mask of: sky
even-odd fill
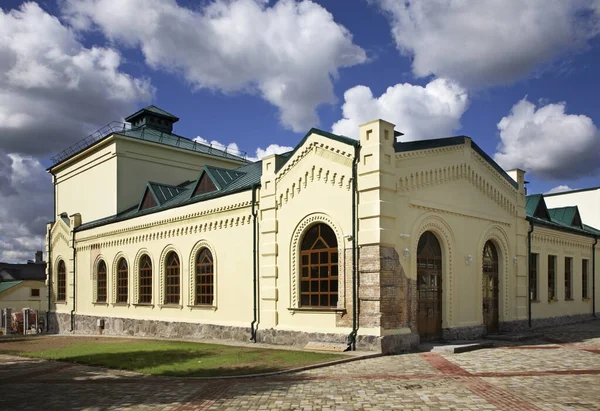
[[[250,159],[291,150],[312,127],[357,138],[358,125],[379,117],[395,124],[403,142],[467,134],[505,169],[524,168],[530,194],[600,186],[600,103],[600,0],[319,0],[213,0],[209,1],[139,0],[42,0],[35,2],[0,0],[0,261],[23,262],[33,258],[35,250],[44,249],[46,223],[53,220],[51,179],[45,170],[51,163],[49,158],[111,121],[122,121],[128,115],[152,103],[179,117],[175,132],[186,137],[245,152]]]

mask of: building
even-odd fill
[[[553,208],[577,206],[584,221],[589,225],[597,229],[600,229],[600,187],[592,187],[592,188],[573,190],[545,195],[547,205]]]
[[[42,258],[42,251],[38,251],[35,256],[35,260],[31,260],[26,264],[13,264],[0,262],[0,309],[8,308],[12,308],[14,312],[20,312],[24,308],[30,308],[36,310],[46,311],[48,309],[47,288],[45,283],[46,277],[46,265]]]
[[[467,136],[401,143],[394,125],[379,119],[360,126],[359,141],[312,128],[291,152],[250,163],[240,156],[196,143],[172,133],[177,117],[151,105],[126,119],[130,124],[113,127],[58,155],[48,171],[54,176],[56,220],[48,225],[48,278],[52,288],[50,328],[57,332],[96,333],[103,323],[104,334],[200,338],[230,338],[280,344],[305,344],[310,341],[332,342],[390,353],[403,351],[426,339],[474,338],[500,331],[591,319],[598,297],[593,286],[599,232],[546,208],[543,195],[527,197],[523,170],[504,171]]]

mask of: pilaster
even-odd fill
[[[515,307],[510,317],[515,316],[515,319],[524,319],[528,318],[528,294],[529,290],[528,283],[528,268],[529,262],[527,238],[529,227],[526,218],[526,199],[525,176],[525,170],[515,169],[507,171],[508,175],[518,184],[516,200],[516,205],[517,215],[515,216],[516,234],[516,246],[515,253],[516,257],[515,272],[515,278],[516,282],[515,287]]]
[[[275,327],[278,323],[277,305],[278,301],[278,291],[277,287],[278,269],[277,263],[278,253],[277,233],[278,229],[276,195],[276,179],[277,155],[272,155],[262,159],[262,169],[261,186],[259,197],[260,201],[259,212],[259,229],[260,236],[259,245],[260,267],[259,271],[260,283],[259,289],[260,303],[260,315],[259,320],[260,328],[265,329]]]

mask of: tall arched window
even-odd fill
[[[141,257],[139,267],[139,295],[138,302],[144,304],[148,304],[152,303],[152,262],[149,256],[145,254]]]
[[[302,241],[301,248],[301,279],[300,306],[317,307],[336,307],[338,302],[338,255],[337,240],[334,232],[328,225],[322,223],[312,226],[306,233]]]
[[[127,262],[125,258],[121,258],[118,262],[117,267],[117,296],[116,303],[126,303],[128,299],[128,266]]]
[[[57,275],[57,293],[56,300],[61,302],[66,300],[66,266],[63,260],[60,260],[58,264]]]
[[[213,256],[209,249],[205,247],[198,252],[196,260],[196,268],[195,272],[196,276],[196,290],[195,305],[212,305],[214,298],[214,273]]]
[[[96,302],[103,303],[107,302],[107,270],[105,262],[102,260],[100,260],[97,266],[97,295]]]
[[[180,263],[179,258],[176,252],[173,251],[168,254],[166,259],[165,282],[166,291],[165,296],[165,304],[179,304],[180,300]]]

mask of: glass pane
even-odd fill
[[[328,292],[328,281],[320,281],[320,291],[323,292]]]
[[[311,267],[311,278],[318,278],[319,274],[318,267]]]
[[[328,248],[333,248],[337,247],[337,240],[334,232],[329,226],[324,224],[320,224],[320,232],[321,236],[328,246]]]
[[[302,267],[302,277],[306,278],[307,276],[308,278],[309,269],[308,267]]]
[[[310,256],[311,264],[318,264],[318,253],[312,253]]]
[[[328,295],[321,295],[320,298],[320,306],[328,306],[329,301],[328,300]]]
[[[337,280],[333,280],[331,281],[330,282],[330,291],[333,292],[338,292],[338,282]]]
[[[302,281],[301,284],[301,292],[309,292],[310,285],[308,281]]]
[[[309,260],[308,255],[304,254],[306,255],[302,255],[302,259],[301,264],[303,265],[307,265]]]
[[[331,268],[331,276],[333,277],[337,277],[338,275],[338,266],[336,265],[332,265]]]
[[[314,225],[316,226],[311,227],[305,235],[303,240],[302,243],[301,249],[304,250],[310,250],[315,241],[317,240],[318,236],[318,225]]]
[[[327,266],[321,266],[320,269],[320,277],[323,278],[327,278],[329,275],[329,267]]]
[[[330,305],[333,307],[337,307],[338,299],[338,295],[336,294],[334,294],[330,296]]]
[[[321,252],[320,255],[320,263],[323,264],[327,264],[328,262],[328,254],[330,253],[325,252]]]
[[[311,295],[310,297],[311,305],[314,306],[318,306],[319,304],[319,302],[318,295]]]
[[[309,295],[301,295],[301,305],[305,306],[308,305],[309,305]]]
[[[332,252],[331,255],[331,263],[336,263],[337,265],[338,261],[338,253],[336,252]]]

